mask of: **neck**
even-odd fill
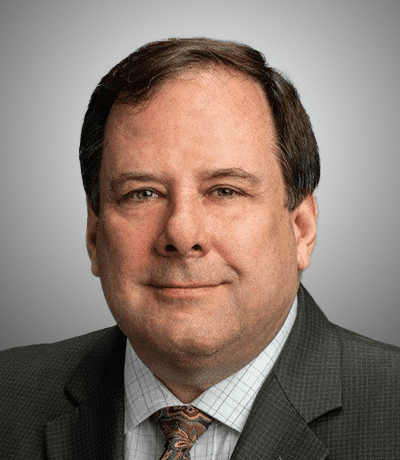
[[[141,360],[154,375],[183,403],[190,403],[202,394],[206,390],[234,374],[255,359],[268,344],[273,340],[285,321],[290,310],[291,303],[288,308],[284,309],[274,325],[266,331],[265,335],[260,336],[254,335],[251,341],[243,342],[240,337],[236,340],[224,344],[219,348],[207,351],[198,349],[196,352],[194,347],[156,348],[156,344],[137,340],[130,340],[133,348]]]
[[[243,350],[235,351],[233,347],[223,352],[218,352],[208,355],[201,355],[190,353],[183,353],[170,355],[166,355],[165,352],[161,355],[154,350],[149,351],[148,347],[142,349],[136,342],[134,348],[137,354],[142,361],[155,376],[181,401],[186,404],[190,403],[202,394],[206,390],[232,375],[245,366],[250,362],[267,346],[264,344],[257,348],[254,348],[243,355]]]
[[[184,404],[188,404],[192,402],[202,394],[207,388],[203,390],[199,388],[194,387],[192,388],[187,386],[177,385],[173,382],[166,384],[161,381],[168,390]]]

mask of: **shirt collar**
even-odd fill
[[[276,336],[260,354],[251,362],[235,373],[207,390],[194,400],[191,404],[233,429],[241,432],[248,417],[251,407],[260,388],[272,369],[287,339],[295,320],[297,312],[297,296],[285,321],[285,322]],[[137,356],[128,339],[127,341],[124,378],[125,382],[125,433],[139,424],[159,409],[169,406],[184,405],[181,401],[172,394],[153,374]]]

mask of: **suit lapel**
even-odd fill
[[[240,437],[233,454],[230,460],[322,460],[326,458],[328,451],[318,438],[313,434],[308,425],[291,404],[279,384],[275,376],[268,379],[268,392],[263,391],[255,401],[251,414]]]
[[[292,330],[275,367],[261,389],[253,405],[250,415],[231,458],[233,460],[323,460],[328,456],[328,450],[314,434],[311,425],[314,420],[326,413],[341,407],[341,377],[340,342],[327,320],[304,288],[300,287],[298,295],[298,314]],[[71,404],[71,411],[47,423],[45,429],[48,460],[124,459],[123,429],[124,423],[124,363],[126,339],[117,327],[110,335],[84,354],[74,375],[64,390]]]
[[[126,338],[116,327],[110,337],[105,340],[84,356],[72,378],[66,386],[65,391],[66,396],[74,407],[71,411],[47,423],[45,429],[48,460],[93,459],[113,459],[124,460],[124,442],[123,438],[124,416],[124,385],[123,380],[125,349]]]
[[[257,460],[321,460],[327,458],[328,450],[312,431],[312,422],[328,412],[341,409],[341,348],[339,339],[332,327],[306,290],[301,285],[298,294],[298,311],[296,321],[275,367],[261,389],[254,403],[247,422],[239,439],[231,460]]]

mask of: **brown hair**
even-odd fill
[[[288,210],[294,210],[306,196],[312,193],[318,184],[320,175],[320,165],[317,145],[309,118],[300,101],[297,91],[290,81],[266,63],[264,56],[259,52],[246,45],[203,38],[168,39],[151,43],[140,48],[111,69],[102,79],[92,94],[82,127],[80,147],[80,158],[82,178],[87,197],[95,214],[99,216],[100,208],[99,178],[103,148],[104,133],[108,116],[114,103],[124,103],[136,105],[150,100],[165,82],[190,69],[213,67],[231,69],[242,73],[261,85],[272,111],[277,135],[278,153],[285,184]]]

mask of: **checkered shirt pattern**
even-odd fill
[[[191,450],[191,460],[228,460],[232,454],[258,392],[275,363],[286,341],[295,320],[297,312],[297,297],[283,326],[270,344],[250,363],[231,376],[202,393],[191,405],[206,413],[215,419],[209,428],[196,442]],[[160,428],[152,422],[149,417],[158,410],[168,406],[178,406],[185,405],[171,393],[151,372],[138,357],[127,340],[124,378],[125,382],[125,460],[158,460],[162,454],[165,440]]]

